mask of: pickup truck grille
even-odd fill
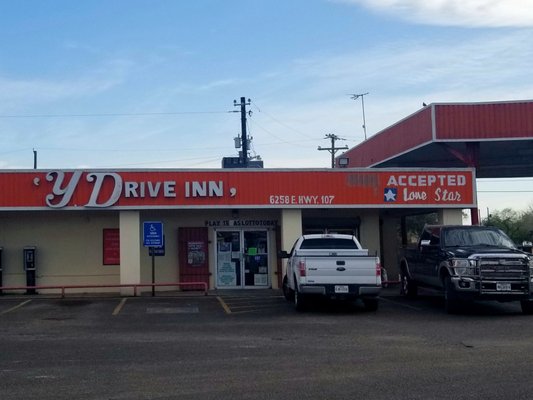
[[[521,280],[523,279],[527,280],[529,276],[529,266],[525,258],[515,258],[511,259],[507,258],[483,258],[479,260],[479,268],[480,278],[483,280],[487,279],[492,280]]]
[[[528,262],[526,258],[522,257],[513,258],[497,257],[480,257],[478,262],[480,283],[480,290],[482,294],[501,294],[505,293],[526,294],[529,292],[529,283],[530,275]],[[501,283],[506,283],[510,284],[510,288],[502,289]]]

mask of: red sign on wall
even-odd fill
[[[355,206],[374,207],[438,206],[463,208],[474,207],[476,203],[474,187],[474,169],[439,170],[333,169],[327,170],[216,170],[174,171],[170,170],[150,171],[57,171],[45,172],[32,170],[0,173],[0,209],[112,209],[173,208],[248,207],[261,208],[314,208]]]
[[[120,265],[120,234],[119,229],[103,229],[103,265]]]

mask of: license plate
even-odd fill
[[[511,291],[511,283],[496,283],[496,290],[499,291]]]
[[[335,289],[334,287],[335,293],[347,293],[349,292],[349,288],[348,285],[335,285]]]

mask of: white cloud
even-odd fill
[[[419,23],[432,25],[476,27],[533,27],[533,0],[335,0],[338,2],[358,4],[376,11],[400,16],[405,19]]]
[[[80,77],[59,79],[36,78],[32,79],[24,79],[8,78],[0,76],[0,110],[12,109],[17,106],[32,104],[46,103],[52,101],[69,99],[75,97],[88,96],[105,92],[123,83],[132,65],[130,62],[123,60],[111,60],[104,63],[92,70],[84,71]]]
[[[464,39],[459,43],[453,39],[447,41],[421,38],[415,41],[395,42],[357,53],[326,57],[319,55],[305,59],[301,59],[285,74],[291,85],[300,87],[300,97],[303,89],[307,99],[317,102],[323,103],[324,99],[370,90],[369,104],[373,103],[371,98],[382,93],[398,102],[397,98],[413,95],[447,92],[469,93],[469,97],[476,96],[477,91],[491,91],[498,99],[504,96],[514,96],[516,89],[523,89],[530,77],[530,62],[533,56],[533,32],[528,29],[504,34],[476,35]],[[285,83],[280,77],[276,83],[281,86]],[[473,98],[461,99],[455,101],[473,101]],[[423,101],[440,101],[436,98],[427,99]]]
[[[0,78],[0,99],[8,102],[24,100],[28,103],[46,101],[51,101],[84,94],[104,91],[115,85],[115,81],[103,80],[94,81],[86,80],[62,81],[54,81],[38,79],[32,80],[9,80]]]

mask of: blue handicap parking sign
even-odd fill
[[[164,245],[163,238],[163,226],[162,222],[158,221],[148,221],[143,223],[143,247],[161,247]]]

